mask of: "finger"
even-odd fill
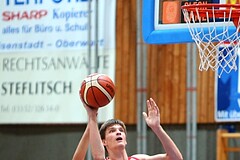
[[[149,111],[151,107],[151,105],[150,100],[147,100],[147,110]]]
[[[144,112],[142,113],[145,120],[147,119],[147,116],[146,112]]]
[[[156,107],[155,107],[158,115],[160,112],[159,108],[156,104]]]
[[[150,99],[153,105],[153,109],[157,112],[157,114],[161,113],[159,111],[159,108],[156,103],[151,97]]]
[[[150,101],[149,100],[145,101],[147,102],[147,106],[151,105],[150,104]]]
[[[92,107],[87,104],[83,99],[80,93],[80,99],[84,106],[92,108]]]
[[[80,99],[82,102],[82,97],[80,92],[79,95]]]
[[[156,103],[155,102],[151,97],[150,100],[153,106],[156,106]]]
[[[149,102],[149,106],[148,110],[151,111],[155,110],[154,109],[155,104],[156,105],[152,98],[150,98]]]
[[[82,100],[82,104],[83,102],[85,105],[85,103],[82,98],[81,94],[80,92],[80,97],[79,95],[81,102]]]

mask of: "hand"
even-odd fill
[[[94,108],[86,104],[83,100],[80,94],[80,100],[82,101],[83,105],[87,112],[89,117],[94,117],[95,116],[96,117],[98,113],[98,108]]]
[[[160,125],[160,114],[159,109],[155,102],[151,97],[148,101],[147,99],[147,106],[148,114],[145,112],[143,112],[143,115],[148,126],[151,128],[155,127]]]

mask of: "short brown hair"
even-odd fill
[[[105,139],[105,133],[108,127],[110,127],[116,124],[120,125],[124,130],[125,133],[127,133],[125,124],[120,120],[116,119],[112,119],[108,120],[101,125],[100,129],[100,133],[101,139]]]

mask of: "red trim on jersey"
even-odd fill
[[[128,160],[135,159],[136,160],[140,160],[138,158],[132,157],[128,157]]]
[[[132,157],[128,157],[128,160],[135,159],[136,160],[140,160],[138,158]],[[106,160],[110,159],[108,158],[108,157],[104,159]]]

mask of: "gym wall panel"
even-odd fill
[[[161,122],[164,124],[182,124],[186,123],[186,104],[187,99],[186,95],[187,87],[186,82],[187,84],[187,54],[186,56],[187,48],[187,44],[171,44],[167,45],[147,45],[147,55],[146,59],[147,63],[147,75],[146,79],[148,87],[142,90],[147,93],[147,98],[151,97],[155,99],[161,111]],[[136,89],[137,83],[136,52],[137,54],[136,45],[137,44],[136,37],[136,31],[137,27],[136,18],[136,0],[132,0],[117,1],[116,40],[117,47],[116,58],[116,85],[115,108],[115,117],[121,119],[127,124],[136,124],[137,118],[137,93]],[[198,123],[215,123],[214,118],[214,81],[215,76],[213,71],[198,71],[199,58],[197,54],[198,59],[197,70],[197,88],[191,88],[197,92],[197,119]]]

